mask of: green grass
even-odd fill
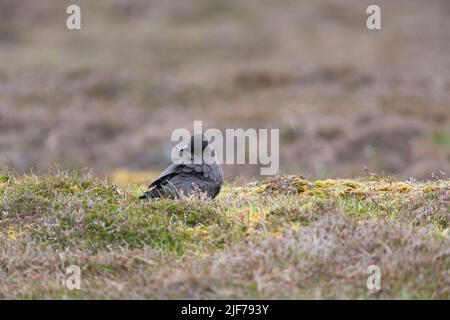
[[[294,176],[273,178],[253,187],[225,187],[218,198],[211,201],[194,198],[175,200],[141,201],[137,199],[143,187],[135,187],[121,190],[106,181],[75,173],[51,173],[40,176],[20,176],[6,172],[0,175],[0,274],[4,280],[0,285],[0,296],[11,298],[292,298],[450,298],[446,279],[450,265],[448,251],[450,181],[403,182],[390,178],[372,178],[308,181]],[[82,290],[74,292],[63,287],[59,278],[64,277],[64,268],[72,263],[82,267]],[[371,264],[380,265],[384,278],[385,289],[375,295],[367,291],[365,268]]]
[[[432,134],[432,139],[434,144],[439,147],[443,148],[450,149],[450,128],[446,130],[437,131]]]

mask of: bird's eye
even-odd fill
[[[185,146],[180,149],[179,149],[183,154],[187,148],[187,146]]]

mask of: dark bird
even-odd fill
[[[149,191],[145,192],[139,199],[169,198],[178,199],[184,196],[189,196],[194,194],[199,195],[204,194],[211,199],[216,197],[219,193],[224,180],[222,168],[216,157],[214,148],[203,134],[192,135],[190,142],[180,150],[183,154],[182,160],[169,166],[161,174],[149,187]]]

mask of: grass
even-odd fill
[[[0,4],[0,61],[6,61],[0,65],[0,167],[8,167],[23,173],[31,168],[40,173],[56,163],[67,169],[93,168],[98,175],[108,175],[117,168],[160,171],[170,164],[170,136],[175,128],[192,129],[193,120],[203,120],[203,129],[280,128],[280,167],[287,173],[307,173],[311,179],[363,175],[365,166],[376,172],[406,178],[431,179],[431,172],[449,172],[450,76],[446,66],[450,65],[450,41],[445,41],[449,35],[448,1],[409,0],[408,10],[398,1],[383,1],[383,11],[396,13],[383,15],[383,24],[391,27],[384,32],[369,32],[364,24],[367,6],[359,0],[338,1],[247,0],[184,0],[182,5],[172,5],[164,0],[118,0],[78,1],[83,11],[82,30],[69,32],[65,26],[67,2],[51,0],[28,1],[2,0]],[[259,166],[237,165],[226,171],[229,178],[240,177],[251,178],[259,173]]]
[[[376,177],[312,181],[296,176],[275,177],[255,186],[234,187],[226,186],[218,198],[212,201],[191,198],[180,201],[166,200],[142,202],[136,199],[144,187],[133,186],[122,189],[91,176],[74,173],[55,173],[21,176],[6,172],[0,175],[0,298],[230,298],[243,299],[266,298],[364,298],[405,298],[448,299],[450,295],[448,282],[450,262],[449,251],[450,182],[446,180],[415,182]],[[72,264],[81,266],[82,290],[67,290],[61,283],[66,267]],[[371,264],[379,265],[382,273],[382,291],[371,294],[365,286],[367,280],[366,269]]]
[[[434,132],[432,136],[432,139],[435,145],[443,148],[450,149],[450,127],[449,129],[445,131],[443,130]]]

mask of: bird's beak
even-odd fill
[[[176,147],[179,151],[183,151],[187,149],[188,147],[188,145],[184,145],[186,146],[180,147],[182,148]]]

